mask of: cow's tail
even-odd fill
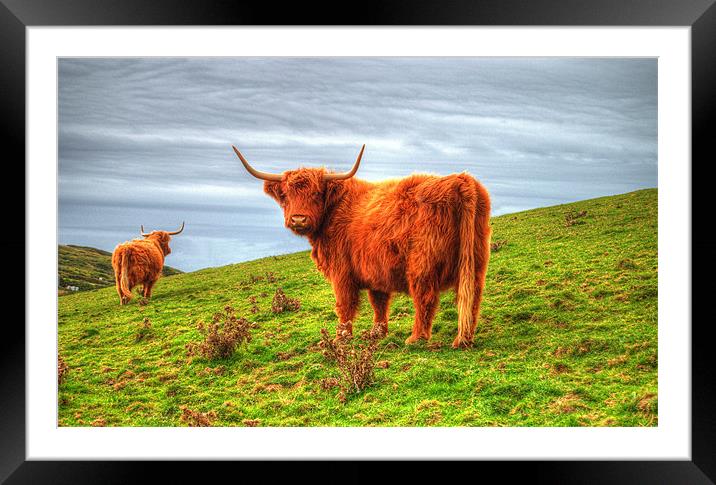
[[[476,270],[475,245],[476,233],[476,215],[478,194],[474,181],[467,178],[462,178],[460,186],[459,231],[459,260],[457,298],[458,314],[458,334],[452,346],[456,347],[472,345],[474,328],[473,315],[473,308],[475,300]]]
[[[131,256],[130,251],[126,250],[122,254],[121,259],[120,268],[120,290],[122,294],[122,298],[128,301],[130,300],[132,295],[131,291],[129,287],[129,283],[128,272],[130,267],[131,261]]]

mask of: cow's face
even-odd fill
[[[320,229],[327,210],[341,197],[343,182],[353,177],[358,169],[365,148],[364,144],[351,170],[344,173],[327,172],[324,168],[302,168],[278,174],[274,174],[257,170],[253,168],[236,147],[232,145],[234,151],[243,164],[247,171],[257,178],[264,180],[264,191],[277,201],[284,211],[285,226],[300,235],[310,235]]]
[[[298,235],[308,235],[314,232],[321,226],[326,209],[330,206],[338,182],[324,180],[325,170],[321,168],[304,168],[283,173],[282,181],[264,181],[264,191],[279,203],[283,210],[285,226]]]

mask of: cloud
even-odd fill
[[[279,209],[262,192],[261,183],[245,173],[229,146],[235,143],[253,164],[262,170],[278,172],[301,165],[348,169],[363,142],[368,146],[358,175],[370,180],[404,176],[419,170],[443,174],[466,170],[484,182],[492,194],[495,213],[657,186],[657,66],[656,59],[479,58],[74,58],[59,60],[59,173],[60,211],[81,211],[84,205],[99,213],[111,207],[128,208],[157,207],[172,215],[196,207],[215,212],[210,221],[239,207],[246,221]],[[60,225],[61,238],[70,235]],[[260,236],[243,235],[258,242]]]

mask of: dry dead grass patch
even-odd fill
[[[587,407],[582,401],[577,394],[573,393],[569,393],[552,402],[549,407],[554,412],[560,414],[566,414],[574,412],[578,409]]]
[[[646,426],[651,426],[657,418],[657,407],[658,401],[657,394],[649,392],[643,395],[637,402],[636,406],[639,412],[647,421]]]
[[[200,412],[189,409],[186,405],[181,405],[180,409],[182,413],[180,421],[190,427],[210,427],[217,417],[216,411]]]

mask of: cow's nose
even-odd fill
[[[291,224],[296,225],[305,225],[307,221],[307,216],[303,215],[292,215],[290,221],[291,219]]]

